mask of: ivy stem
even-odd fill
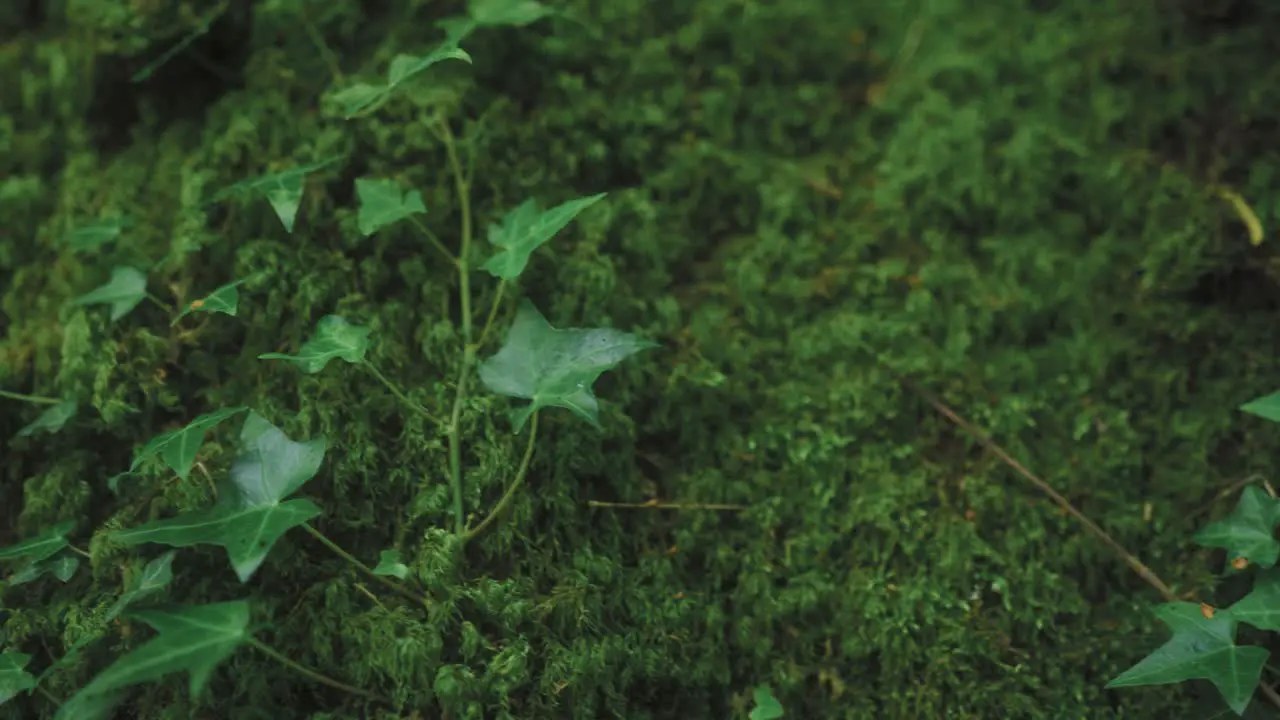
[[[157,297],[157,296],[147,291],[144,296],[167,313],[172,314],[174,310],[173,306]]]
[[[498,310],[506,287],[506,280],[504,279],[499,282],[498,287],[485,323],[481,332],[480,337],[475,344],[476,349],[482,347],[495,319]]]
[[[517,492],[521,487],[527,475],[534,449],[538,425],[538,412],[534,411],[530,420],[530,430],[525,451],[515,477],[511,484],[489,514],[480,524],[466,532],[463,537],[464,542],[469,541],[483,532],[498,519],[512,503]]]
[[[469,183],[458,156],[456,142],[447,120],[441,120],[441,138],[445,146],[454,177],[461,216],[461,236],[457,264],[460,280],[461,319],[463,342],[463,354],[454,402],[448,428],[450,478],[456,534],[463,537],[466,531],[462,493],[461,440],[460,420],[463,406],[465,402],[470,371],[475,359],[475,350],[471,343],[472,333],[469,251],[472,238],[472,214]]]
[[[419,413],[432,422],[438,425],[444,425],[444,421],[436,417],[420,404],[412,400],[373,365],[367,358],[362,363],[367,370],[377,379],[399,400],[411,409]]]
[[[424,606],[429,605],[429,601],[424,597],[385,577],[376,573],[366,565],[332,541],[308,523],[303,523],[302,527],[314,537],[332,551],[373,580],[402,596]]]
[[[36,404],[56,405],[62,402],[60,399],[44,396],[17,393],[3,390],[0,390],[0,397]]]
[[[448,260],[455,266],[459,266],[460,260],[452,254],[435,233],[415,216],[410,215],[409,219]]]
[[[316,682],[356,695],[388,704],[392,706],[395,702],[385,696],[358,688],[338,681],[300,664],[280,653],[273,648],[253,638],[248,638],[248,644],[277,662]]]

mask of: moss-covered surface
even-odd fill
[[[164,548],[113,546],[105,532],[210,502],[200,473],[184,484],[157,468],[108,488],[142,442],[217,407],[248,404],[296,438],[328,436],[327,462],[303,492],[326,510],[315,526],[367,563],[396,546],[433,602],[428,611],[380,591],[303,531],[288,534],[249,583],[240,585],[219,548],[183,548],[164,599],[192,603],[252,598],[262,640],[328,675],[395,698],[398,711],[315,684],[247,648],[221,666],[203,696],[190,700],[181,675],[129,696],[120,718],[745,718],[753,686],[770,683],[791,718],[1184,717],[1203,688],[1192,685],[1109,691],[1102,686],[1164,639],[1149,610],[1161,598],[1095,539],[896,380],[885,365],[914,378],[986,430],[1182,592],[1212,593],[1212,557],[1189,546],[1191,531],[1227,503],[1194,515],[1236,477],[1273,471],[1276,435],[1233,409],[1280,383],[1271,238],[1256,249],[1218,184],[1249,198],[1266,229],[1275,229],[1280,66],[1271,60],[1280,12],[1247,2],[849,2],[845,0],[577,0],[557,5],[573,16],[477,32],[463,43],[476,62],[441,65],[372,117],[345,121],[331,111],[329,90],[381,74],[396,52],[424,53],[443,38],[433,23],[462,7],[428,0],[160,2],[5,2],[0,16],[0,172],[0,389],[82,399],[82,412],[60,432],[6,441],[0,471],[0,546],[76,518],[74,541],[93,556],[66,585],[49,578],[3,592],[2,647],[31,654],[37,673],[86,635],[104,638],[43,684],[64,699],[151,630],[101,622],[126,577]],[[451,536],[446,443],[365,373],[339,362],[312,376],[256,355],[296,349],[325,313],[373,326],[373,358],[424,405],[447,415],[460,354],[456,275],[409,224],[364,239],[356,229],[354,178],[388,176],[422,189],[431,229],[456,244],[460,209],[444,152],[425,118],[443,103],[475,159],[474,211],[481,228],[529,196],[548,204],[603,191],[610,195],[539,252],[501,304],[500,329],[528,297],[558,326],[614,326],[663,343],[600,380],[602,432],[560,410],[545,412],[528,484],[500,526],[459,551]],[[466,512],[480,518],[509,483],[524,446],[510,431],[507,400],[479,391],[463,412]],[[198,316],[177,325],[152,302],[111,324],[104,309],[67,306],[122,263],[145,263],[156,298],[173,305],[248,275],[237,317]],[[312,177],[292,235],[262,200],[205,203],[210,194],[241,179],[334,155],[342,160]],[[116,245],[76,254],[59,244],[71,227],[120,212],[136,220]],[[215,479],[230,465],[237,422],[212,432],[198,459]],[[745,504],[744,512],[598,508],[589,501],[644,502]],[[0,705],[0,717],[51,718],[56,706],[40,693]],[[0,436],[11,439],[41,408],[0,400]],[[130,78],[213,15],[211,30],[137,83]],[[478,272],[474,305],[487,308],[497,285]]]

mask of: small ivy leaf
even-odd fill
[[[8,547],[0,548],[0,561],[24,559],[31,563],[35,563],[48,559],[69,545],[66,535],[75,527],[75,521],[63,521],[32,538]]]
[[[172,550],[149,562],[138,576],[134,577],[121,595],[108,611],[105,617],[106,622],[116,618],[129,606],[145,597],[161,590],[170,584],[173,578],[172,565],[176,552]]]
[[[17,437],[28,437],[40,432],[56,433],[62,429],[69,420],[75,416],[79,405],[75,399],[66,399],[46,409],[31,423],[24,427],[17,433]]]
[[[111,307],[110,318],[112,322],[117,321],[136,307],[146,297],[146,275],[135,267],[114,267],[109,282],[71,301],[76,306],[105,304]]]
[[[189,693],[194,698],[202,692],[213,670],[250,639],[250,606],[246,600],[202,605],[176,605],[168,608],[133,611],[129,616],[143,621],[159,632],[158,636],[118,659],[99,674],[76,694],[76,698],[98,696],[123,688],[155,680],[180,670],[189,674]]]
[[[13,698],[22,692],[36,688],[35,677],[25,671],[25,667],[29,663],[31,656],[23,653],[11,651],[0,652],[0,705]]]
[[[472,0],[469,4],[468,13],[477,25],[490,26],[525,26],[552,14],[552,10],[539,2],[532,0]]]
[[[224,313],[232,317],[236,316],[239,296],[237,288],[249,279],[245,278],[220,286],[207,296],[190,302],[171,322],[171,327],[175,325],[184,317],[194,312]]]
[[[1211,523],[1198,532],[1193,539],[1202,546],[1210,548],[1224,548],[1229,552],[1229,562],[1241,556],[1265,568],[1274,566],[1280,554],[1280,543],[1275,539],[1274,530],[1280,515],[1280,503],[1256,486],[1248,486],[1244,490],[1236,507],[1228,517]]]
[[[362,362],[369,346],[370,328],[351,324],[345,318],[335,315],[324,316],[318,323],[314,335],[304,343],[297,356],[278,353],[269,353],[258,355],[259,359],[275,359],[293,361],[304,373],[313,374],[320,372],[332,359],[340,358],[349,363],[356,364]]]
[[[1240,410],[1257,416],[1273,422],[1280,422],[1280,392],[1276,392],[1253,400],[1239,407]]]
[[[64,584],[70,580],[79,566],[80,562],[79,558],[69,555],[63,555],[46,561],[29,563],[9,577],[7,581],[10,585],[16,586],[35,581],[45,574],[51,574]]]
[[[318,472],[326,450],[327,441],[322,437],[303,442],[292,441],[280,430],[252,410],[241,431],[240,441],[245,450],[233,463],[230,473],[231,488],[222,494],[219,504],[209,510],[183,514],[174,518],[147,523],[135,528],[112,533],[111,537],[125,545],[157,543],[178,547],[210,544],[223,546],[241,582],[247,582],[261,565],[276,541],[288,531],[319,515],[320,508],[307,499],[284,500]]]
[[[403,191],[396,181],[370,178],[361,178],[354,181],[360,205],[357,220],[360,232],[365,236],[369,236],[381,229],[413,215],[427,212],[418,191]]]
[[[371,112],[382,106],[403,83],[435,64],[451,59],[461,60],[470,64],[472,60],[471,56],[452,42],[447,42],[440,47],[423,57],[404,54],[397,55],[391,62],[388,70],[387,81],[384,85],[357,84],[335,94],[334,99],[342,105],[345,117],[350,119],[358,115]]]
[[[83,252],[95,250],[117,239],[131,224],[131,219],[125,215],[116,217],[106,218],[77,227],[70,231],[64,238],[63,242],[66,247],[74,252]]]
[[[489,242],[502,249],[482,266],[496,277],[507,280],[513,280],[524,270],[533,251],[549,240],[572,221],[578,214],[604,197],[605,193],[572,200],[540,213],[535,201],[530,199],[508,212],[500,224],[489,226]]]
[[[401,562],[401,558],[399,550],[392,549],[390,550],[383,550],[380,555],[380,559],[378,564],[373,571],[376,574],[384,576],[392,576],[402,579],[406,579],[408,572],[408,567]]]
[[[256,194],[266,197],[288,233],[292,233],[303,193],[306,177],[340,160],[340,156],[335,156],[317,162],[276,173],[261,176],[242,181],[224,189],[212,197],[215,202],[229,197]]]
[[[599,429],[598,404],[591,387],[601,374],[637,352],[658,347],[657,343],[613,329],[554,329],[528,300],[523,300],[502,349],[480,365],[478,371],[481,382],[493,393],[531,400],[530,404],[511,413],[515,429],[518,433],[530,415],[540,408],[553,406],[566,408]]]
[[[150,440],[135,456],[129,469],[130,473],[134,471],[147,459],[159,454],[165,464],[181,478],[186,481],[194,464],[198,452],[204,441],[206,433],[222,422],[249,409],[243,406],[229,408],[225,408],[201,415],[182,428],[159,435]]]
[[[1208,618],[1198,603],[1176,602],[1160,605],[1156,611],[1157,615],[1173,632],[1172,638],[1141,661],[1107,684],[1107,688],[1170,684],[1195,679],[1209,680],[1216,686],[1228,704],[1239,714],[1243,714],[1258,684],[1270,651],[1256,646],[1240,646],[1235,644],[1236,620],[1230,612],[1217,613]]]
[[[451,44],[455,45],[459,43],[477,29],[477,23],[472,19],[468,17],[459,17],[455,16],[442,19],[436,22],[437,27],[441,28],[446,33],[446,44]]]
[[[751,711],[749,716],[750,720],[776,720],[783,717],[785,713],[780,703],[774,696],[769,685],[760,685],[753,689],[753,697],[755,706]]]

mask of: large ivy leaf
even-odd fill
[[[165,464],[184,480],[188,477],[198,452],[204,441],[207,432],[225,420],[249,409],[245,406],[221,409],[198,416],[185,427],[158,435],[148,442],[135,456],[130,467],[130,472],[135,471],[146,459],[159,454]]]
[[[359,178],[354,182],[359,202],[357,221],[360,232],[367,237],[385,227],[417,214],[422,214],[427,212],[419,191],[414,190],[404,191],[395,180],[368,178]]]
[[[26,560],[32,563],[37,563],[53,556],[68,545],[67,534],[75,527],[75,522],[70,520],[58,523],[32,538],[4,548],[0,548],[0,561],[19,560]]]
[[[78,402],[73,399],[66,399],[47,408],[29,424],[24,427],[17,433],[17,437],[28,437],[40,432],[56,433],[61,430],[70,419],[74,417],[78,409]]]
[[[277,359],[290,361],[296,364],[304,373],[313,374],[320,372],[332,359],[339,358],[353,364],[362,362],[369,346],[370,328],[351,324],[343,317],[335,315],[327,315],[319,321],[312,337],[304,343],[298,355],[290,355],[278,353],[269,353],[258,355],[259,359]]]
[[[482,266],[496,277],[508,280],[514,279],[524,270],[532,253],[570,223],[581,212],[605,197],[606,192],[594,195],[569,201],[545,211],[539,211],[535,199],[529,199],[507,213],[499,224],[491,225],[488,234],[489,242],[502,249]]]
[[[245,180],[228,187],[216,194],[212,200],[217,201],[230,197],[258,194],[264,197],[268,200],[287,232],[292,233],[304,190],[305,180],[308,175],[324,168],[340,160],[338,155],[320,161],[276,173],[268,174]]]
[[[156,680],[174,672],[185,671],[189,677],[189,691],[192,697],[200,694],[214,669],[251,638],[250,623],[250,605],[246,600],[204,605],[178,605],[163,609],[132,611],[129,616],[143,621],[159,632],[158,636],[118,659],[99,674],[76,694],[68,704],[106,695],[122,688]]]
[[[184,317],[194,312],[221,313],[234,317],[237,313],[239,296],[238,287],[249,280],[245,278],[221,286],[202,298],[191,301],[184,308],[171,322],[171,326],[175,325]]]
[[[7,579],[8,584],[15,586],[32,582],[47,574],[51,574],[62,583],[68,582],[80,565],[80,559],[68,553],[48,560],[29,563],[16,572]]]
[[[358,83],[338,92],[333,96],[335,101],[342,105],[344,114],[347,119],[377,110],[406,82],[433,65],[451,59],[461,60],[468,63],[472,62],[472,57],[453,42],[447,42],[440,47],[425,56],[420,57],[406,54],[397,55],[391,62],[388,70],[386,82],[378,85]]]
[[[531,414],[540,408],[554,406],[566,408],[599,429],[598,404],[591,387],[597,378],[629,356],[643,350],[658,347],[657,343],[613,329],[554,329],[529,301],[525,300],[521,304],[502,348],[478,368],[480,380],[491,392],[531,400],[530,404],[513,412],[512,418],[517,433]]]
[[[1233,710],[1242,715],[1257,687],[1269,653],[1266,649],[1255,646],[1240,646],[1235,644],[1237,621],[1230,612],[1220,612],[1207,617],[1199,604],[1187,602],[1161,604],[1156,611],[1157,615],[1173,632],[1173,637],[1137,664],[1107,684],[1108,688],[1169,684],[1194,679],[1208,680],[1215,685]]]
[[[168,551],[159,557],[150,561],[137,576],[133,577],[122,594],[107,612],[105,620],[113,620],[131,605],[151,594],[158,592],[169,585],[173,579],[172,564],[176,551]]]
[[[1280,517],[1280,502],[1256,486],[1247,486],[1243,491],[1236,507],[1228,517],[1205,526],[1194,537],[1195,541],[1205,547],[1227,549],[1230,561],[1242,557],[1262,567],[1272,567],[1280,556],[1280,543],[1275,539],[1274,529]]]
[[[146,297],[146,275],[141,271],[133,267],[124,266],[114,268],[107,283],[70,301],[74,305],[110,305],[110,320],[114,322],[133,310]]]
[[[23,653],[11,651],[0,652],[0,705],[8,701],[20,693],[34,688],[36,684],[35,678],[24,670],[32,656]]]
[[[1276,392],[1253,400],[1239,407],[1240,410],[1274,422],[1280,422],[1280,392]]]
[[[98,220],[77,227],[68,232],[63,241],[65,246],[74,252],[84,252],[94,250],[114,241],[131,225],[132,219],[127,216],[118,216]]]
[[[218,505],[209,510],[184,514],[174,518],[148,523],[139,527],[112,533],[114,539],[126,545],[157,543],[178,547],[212,543],[224,547],[240,580],[246,583],[261,565],[276,541],[286,532],[320,514],[320,508],[307,499],[284,500],[318,472],[326,450],[326,440],[322,437],[303,442],[295,442],[264,418],[251,410],[242,430],[240,440],[245,450],[233,464],[230,473],[230,487]]]

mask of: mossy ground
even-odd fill
[[[8,442],[0,470],[0,545],[73,517],[93,562],[66,586],[49,580],[4,592],[2,639],[46,665],[86,632],[110,638],[46,684],[64,698],[146,633],[101,625],[124,570],[155,554],[110,546],[102,531],[208,503],[208,486],[150,476],[107,490],[140,443],[217,406],[249,404],[295,437],[330,436],[329,460],[305,492],[327,510],[317,526],[363,559],[395,545],[436,601],[428,613],[367,592],[356,574],[303,533],[287,535],[248,586],[239,585],[218,548],[182,550],[168,599],[192,603],[252,597],[269,641],[298,661],[403,702],[399,717],[307,681],[244,649],[216,673],[207,694],[192,701],[180,676],[130,698],[129,718],[742,718],[751,686],[770,682],[791,718],[1184,717],[1203,689],[1193,685],[1107,691],[1102,686],[1164,639],[1149,610],[1160,598],[1100,543],[893,378],[886,364],[944,397],[1182,591],[1212,592],[1213,558],[1188,544],[1194,529],[1226,504],[1194,515],[1236,477],[1274,471],[1276,435],[1233,409],[1280,383],[1271,238],[1256,250],[1217,185],[1233,186],[1274,229],[1280,65],[1268,60],[1280,14],[1257,3],[947,2],[577,0],[560,5],[576,18],[480,32],[465,43],[476,64],[445,67],[371,119],[344,122],[325,110],[322,94],[353,76],[378,75],[395,52],[423,53],[442,37],[432,24],[461,4],[411,0],[317,3],[232,0],[207,34],[137,84],[129,78],[199,23],[204,4],[71,0],[0,8],[0,288],[0,388],[92,399],[64,432]],[[547,413],[529,484],[506,521],[459,557],[450,547],[444,441],[358,370],[336,365],[313,377],[255,359],[262,352],[296,349],[322,314],[337,312],[373,327],[378,362],[428,406],[446,406],[460,346],[454,274],[408,226],[363,240],[355,229],[354,177],[374,174],[422,188],[431,227],[455,240],[459,210],[441,147],[422,122],[427,102],[457,102],[457,116],[478,120],[475,206],[483,224],[532,195],[547,203],[607,190],[609,198],[537,254],[498,319],[505,327],[520,296],[532,298],[555,326],[618,326],[664,344],[601,379],[603,433],[562,412]],[[151,292],[172,301],[263,270],[269,275],[244,287],[240,313],[185,334],[150,304],[112,325],[100,309],[68,309],[65,301],[101,283],[114,261],[153,262]],[[499,496],[521,454],[498,399],[481,393],[466,410],[467,511],[482,515]],[[309,182],[295,233],[286,234],[265,202],[203,203],[209,194],[240,179],[337,153],[344,161]],[[95,256],[69,254],[57,244],[68,228],[106,212],[138,218],[117,248]],[[748,505],[744,512],[600,509],[587,502],[655,499]],[[55,707],[38,694],[0,706],[0,717],[50,718]],[[235,429],[220,429],[199,458],[215,475],[226,467]],[[0,436],[11,438],[37,410],[5,401]],[[494,286],[478,274],[476,307],[487,307]]]

